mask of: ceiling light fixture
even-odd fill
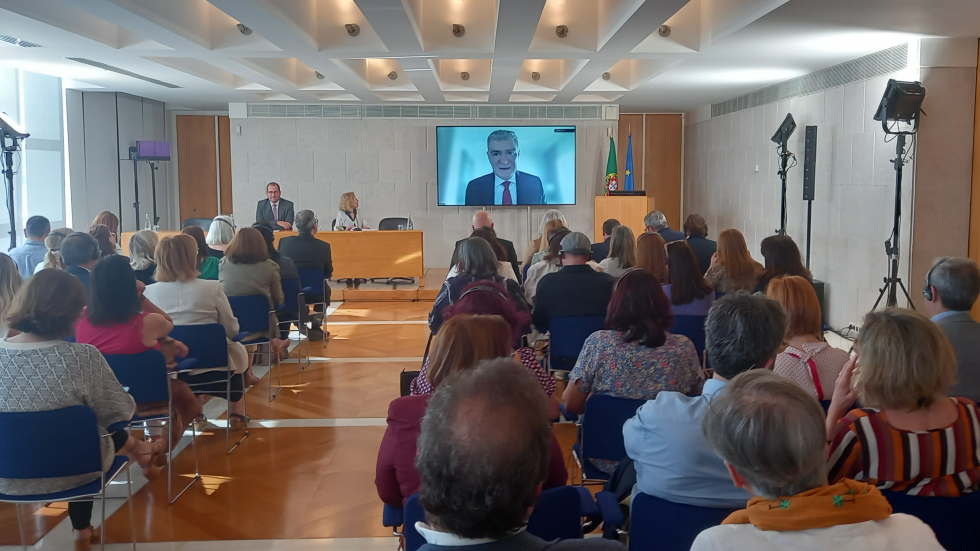
[[[568,34],[568,27],[565,25],[558,25],[556,28],[556,35],[560,38],[565,38]]]
[[[535,71],[531,73],[531,79],[534,81],[539,81],[541,77],[540,73]]]
[[[663,24],[658,30],[659,36],[664,37],[664,38],[669,37],[671,33],[671,29],[669,25]]]
[[[611,78],[611,73],[609,72],[604,72],[602,75],[602,79],[606,81],[609,81]]]
[[[240,33],[243,35],[247,36],[252,34],[252,29],[241,23],[238,23],[236,26]]]
[[[398,74],[396,71],[392,71],[388,73],[387,76],[390,80],[395,80],[398,78]]]
[[[465,27],[461,24],[452,24],[452,34],[457,37],[462,37],[465,33]]]
[[[464,71],[460,73],[460,76],[461,80],[465,81],[469,80],[470,76],[470,75],[468,72]]]
[[[321,73],[318,71],[314,71],[315,77],[319,80],[324,80],[325,78],[325,76]]]
[[[354,23],[344,25],[349,36],[354,37],[358,36],[360,32],[359,25]]]

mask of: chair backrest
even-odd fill
[[[148,350],[137,354],[108,354],[104,356],[116,377],[138,404],[165,401],[169,401],[169,378],[165,358],[160,350]]]
[[[408,219],[401,217],[394,217],[390,218],[384,218],[380,221],[378,226],[378,230],[398,230],[398,225],[403,225],[406,229],[408,225]]]
[[[405,537],[405,551],[416,551],[427,542],[416,529],[415,526],[416,522],[425,521],[424,511],[419,501],[418,493],[409,497],[405,504],[404,511],[404,520],[403,533]]]
[[[197,226],[202,228],[206,232],[208,231],[213,220],[213,218],[189,218],[182,223],[181,229],[192,226]]]
[[[265,295],[248,295],[246,296],[229,296],[228,299],[233,312],[239,323],[240,331],[245,332],[266,332],[270,331],[269,300]]]
[[[526,282],[527,280],[527,276],[529,269],[531,265],[529,261],[528,263],[527,263],[523,266],[522,273],[522,281]]]
[[[84,406],[72,406],[60,409],[32,412],[10,412],[0,413],[0,478],[18,479],[33,478],[66,477],[102,471],[100,434],[94,409]]]
[[[708,528],[718,525],[735,510],[709,508],[671,502],[639,492],[633,499],[631,506],[629,536],[631,550],[662,549],[689,549],[699,533]]]
[[[685,315],[675,315],[674,323],[669,330],[670,333],[678,334],[688,337],[693,343],[697,351],[699,358],[703,358],[705,343],[705,321],[707,316]]]
[[[973,492],[957,497],[931,497],[913,496],[897,492],[883,491],[893,509],[893,513],[904,513],[917,517],[932,528],[940,544],[949,551],[974,550],[980,546],[980,523],[969,520],[980,518],[980,492]]]
[[[593,333],[605,328],[605,316],[574,316],[572,317],[559,317],[551,319],[550,328],[551,338],[550,342],[552,361],[560,360],[556,363],[569,365],[573,367],[586,339]]]
[[[646,400],[619,398],[604,394],[594,394],[586,400],[584,415],[582,421],[582,454],[584,458],[588,458],[619,461],[626,457],[622,428],[626,421],[634,416],[638,408],[644,404]]]
[[[301,288],[313,287],[314,293],[319,294],[322,290],[324,285],[325,275],[322,269],[310,268],[305,269],[298,269]]]
[[[277,311],[288,312],[299,312],[300,279],[296,278],[290,278],[288,279],[281,279],[281,284],[283,292],[284,298],[283,304],[277,306]]]
[[[189,350],[188,357],[198,360],[196,369],[223,368],[228,366],[227,339],[225,329],[221,324],[214,323],[211,324],[174,326],[170,336],[188,346]]]
[[[581,498],[579,492],[572,486],[563,486],[545,490],[541,495],[528,521],[527,531],[547,541],[552,541],[556,539],[582,539],[582,528],[581,524],[582,512]]]

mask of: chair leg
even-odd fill
[[[202,479],[199,470],[198,458],[196,446],[196,430],[192,421],[190,425],[192,432],[192,444],[195,460],[195,475],[189,483],[175,496],[173,496],[172,481],[174,469],[174,446],[168,441],[168,503],[172,504],[196,482]],[[169,404],[170,420],[174,419],[173,418],[172,399]],[[169,430],[174,431],[173,422]]]
[[[21,543],[22,551],[27,551],[26,542],[23,526],[21,520],[20,505],[19,503],[15,503],[16,520],[17,522],[20,538]]]
[[[126,481],[128,496],[127,502],[129,508],[131,531],[131,538],[133,551],[136,551],[136,542],[137,538],[133,505],[132,488],[131,481],[132,483],[132,477],[130,469],[130,465],[127,465],[126,470]],[[105,537],[105,528],[103,528],[103,541]],[[106,491],[103,488],[103,493]]]
[[[282,367],[280,363],[278,353],[274,350],[270,338],[270,343],[268,344],[269,352],[269,402],[273,401],[282,390]],[[274,393],[273,390],[273,369],[274,365],[277,368],[279,381],[278,388]]]
[[[102,536],[100,539],[101,550],[104,551],[105,549],[106,532],[105,528],[106,512],[106,487],[105,476],[103,472],[102,479],[101,506],[101,522],[100,527],[102,531]],[[128,471],[128,466],[126,467]]]

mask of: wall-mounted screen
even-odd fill
[[[438,204],[442,206],[553,205],[575,205],[576,193],[576,135],[574,126],[438,126],[437,130]]]

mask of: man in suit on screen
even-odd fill
[[[546,204],[542,183],[539,177],[517,170],[517,161],[520,153],[518,138],[514,132],[506,130],[495,130],[488,137],[488,158],[493,172],[474,179],[467,184],[465,199],[465,205],[470,206],[501,205],[533,205]]]

